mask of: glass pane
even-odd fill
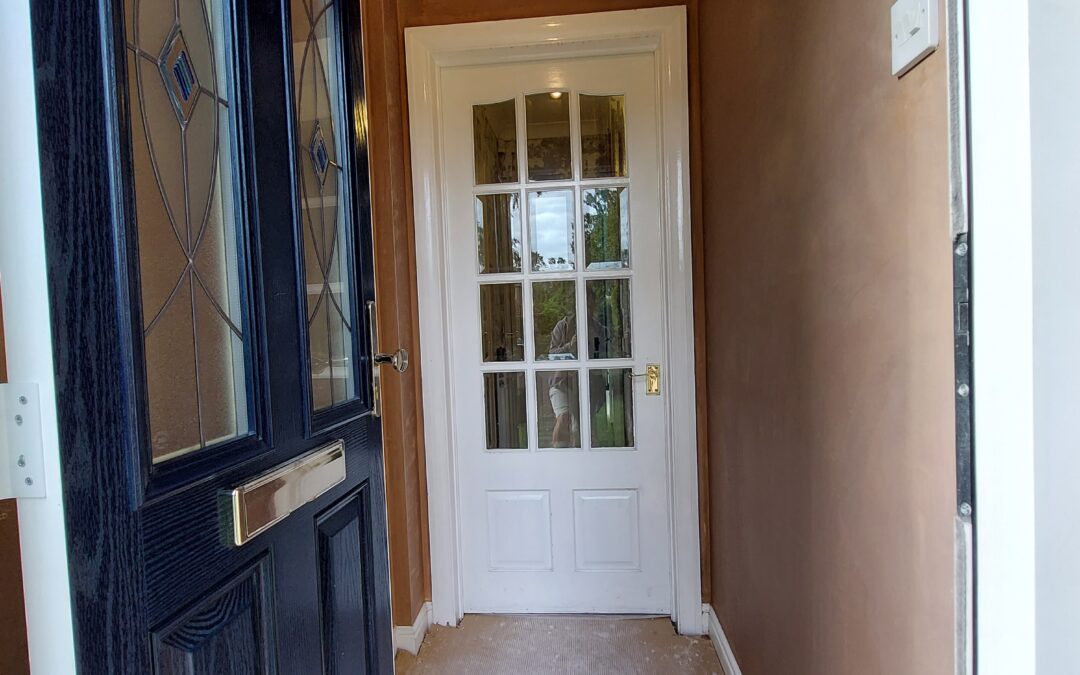
[[[485,284],[480,286],[480,302],[482,357],[484,362],[524,361],[524,341],[522,295],[522,285],[518,283],[510,284]]]
[[[583,200],[583,215],[586,250],[586,267],[591,270],[600,269],[625,268],[629,267],[630,226],[629,221],[629,188],[602,188],[585,190]]]
[[[511,372],[509,373],[484,373],[486,444],[487,449],[527,449],[526,376],[524,372]]]
[[[475,179],[476,184],[514,183],[518,181],[517,136],[515,101],[512,99],[496,103],[473,106],[474,153]]]
[[[628,368],[589,370],[589,387],[591,438],[592,448],[634,447],[633,388],[632,370]]]
[[[540,448],[580,448],[579,416],[580,412],[578,377],[578,371],[536,371],[537,393],[537,421],[538,443]]]
[[[575,224],[573,194],[573,190],[560,190],[556,191],[534,192],[528,193],[528,206],[532,267],[534,272],[574,270],[575,266]]]
[[[226,41],[225,16],[219,2],[195,0],[130,0],[127,5],[130,124],[144,338],[146,384],[152,460],[157,463],[249,433],[245,289],[241,266],[243,237],[232,189],[234,179]]]
[[[596,96],[582,94],[579,98],[580,109],[581,137],[582,178],[627,177],[627,166],[625,128],[625,109],[623,96]]]
[[[538,93],[525,96],[527,134],[528,178],[533,181],[564,180],[572,178],[572,170],[569,109],[569,97],[563,92]]]
[[[350,254],[347,163],[338,151],[339,139],[347,137],[342,101],[341,45],[338,38],[336,2],[322,0],[291,0],[291,7],[298,166],[301,197],[301,221],[308,324],[308,340],[313,406],[317,412],[356,398],[356,368],[352,358],[355,345],[352,280],[352,258]]]
[[[586,281],[588,321],[588,357],[594,359],[631,358],[631,303],[629,279],[600,279]]]
[[[534,282],[532,288],[533,295],[532,300],[535,359],[539,361],[546,360],[572,360],[577,358],[576,307],[576,283],[572,281]]]
[[[479,269],[479,273],[501,273],[520,272],[522,268],[521,231],[519,193],[505,194],[480,195],[476,197],[475,208]]]

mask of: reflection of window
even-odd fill
[[[315,410],[323,410],[356,397],[354,307],[349,229],[347,165],[337,151],[339,140],[348,136],[342,110],[342,59],[337,25],[336,0],[292,0],[291,7],[297,136],[299,146],[296,153],[300,178],[301,220],[307,305],[308,339],[312,400]]]
[[[475,216],[477,231],[478,260],[480,273],[505,273],[521,271],[521,244],[520,197],[516,192],[508,194],[499,194],[477,195],[475,203]]]
[[[197,0],[180,0],[165,11],[139,11],[139,0],[129,0],[125,6],[131,28],[128,41],[130,135],[137,231],[150,447],[153,462],[160,462],[249,433],[247,327],[244,297],[247,291],[242,270],[243,228],[232,192],[234,173],[226,41],[230,35],[220,3]]]
[[[530,181],[563,180],[572,178],[572,169],[570,135],[569,98],[560,91],[527,95],[525,99],[527,134],[528,177]]]
[[[579,97],[581,140],[582,170],[582,178],[606,178],[627,176],[624,96],[595,96],[583,94]]]
[[[518,181],[516,115],[515,108],[515,101],[511,99],[503,102],[473,106],[474,160],[476,184],[512,183]]]

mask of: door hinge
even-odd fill
[[[38,385],[33,383],[0,383],[0,498],[43,498],[46,496]]]

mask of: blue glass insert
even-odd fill
[[[177,27],[167,40],[159,60],[159,67],[178,119],[183,126],[189,121],[197,99],[200,87],[194,65],[191,60],[190,53],[182,32]]]
[[[327,172],[330,166],[330,159],[326,143],[323,134],[321,126],[316,122],[310,145],[310,153],[315,172],[319,179],[320,184],[324,184]]]

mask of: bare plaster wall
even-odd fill
[[[744,672],[755,675],[940,674],[953,673],[952,515],[954,502],[951,279],[948,205],[945,45],[899,82],[890,75],[888,0],[714,0],[701,3],[700,14],[706,315],[713,601]]]

